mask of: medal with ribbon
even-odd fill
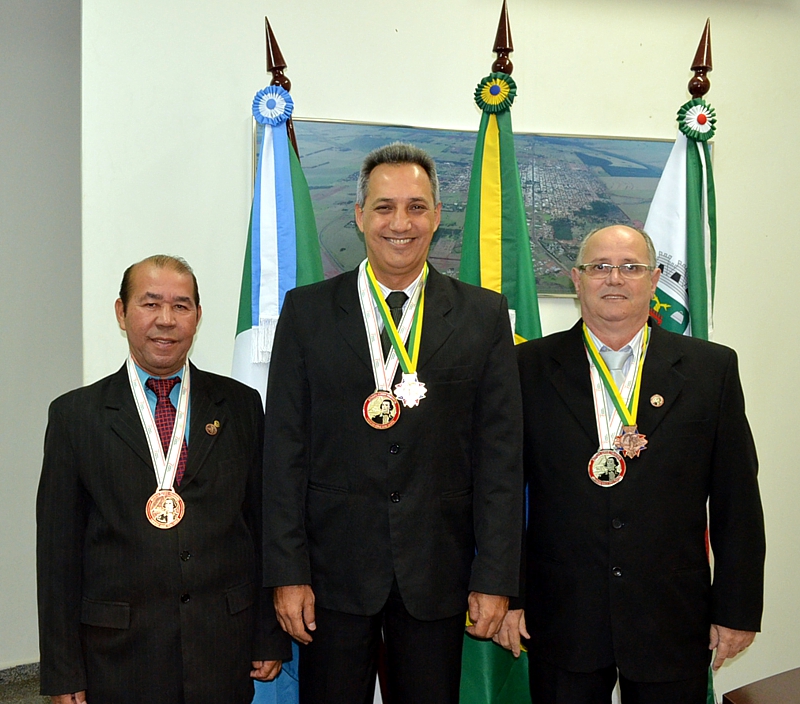
[[[384,429],[393,426],[400,414],[400,401],[407,407],[415,407],[426,394],[425,385],[418,380],[416,370],[418,362],[424,310],[424,292],[428,269],[426,263],[422,273],[410,297],[399,324],[395,324],[368,259],[360,265],[358,284],[362,313],[365,322],[376,390],[364,403],[364,418],[373,427]],[[376,307],[389,339],[391,348],[385,360],[381,346],[379,325],[375,311]],[[402,370],[402,381],[395,386],[395,395],[391,394],[390,389],[399,364]]]
[[[589,462],[589,474],[593,481],[602,486],[611,486],[622,480],[626,470],[623,455],[629,459],[638,457],[648,442],[644,435],[638,432],[637,416],[644,360],[649,338],[649,329],[646,325],[641,334],[641,344],[633,347],[634,361],[620,390],[584,323],[582,332],[587,355],[589,359],[598,435],[601,447]],[[610,413],[606,407],[606,391],[614,410]]]
[[[174,491],[174,483],[177,470],[187,422],[190,384],[188,359],[184,365],[174,425],[166,456],[162,446],[160,436],[132,357],[129,355],[126,365],[129,380],[135,403],[145,434],[150,453],[157,482],[156,492],[149,498],[146,507],[146,516],[149,522],[157,528],[168,529],[178,524],[185,514],[185,504],[181,496]]]

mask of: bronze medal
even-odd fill
[[[591,480],[600,487],[609,487],[621,482],[624,477],[626,470],[626,466],[625,461],[621,455],[614,450],[602,449],[593,455],[588,464],[588,473]]]
[[[365,420],[371,427],[381,430],[390,428],[398,421],[400,414],[400,405],[396,397],[389,392],[379,390],[371,394],[364,403],[362,412]]]
[[[630,458],[638,457],[641,451],[646,448],[648,441],[644,435],[638,432],[637,426],[623,426],[621,434],[615,438],[614,445],[618,452],[623,453],[625,457]]]
[[[149,522],[154,526],[160,529],[170,529],[179,523],[183,517],[185,512],[185,504],[182,498],[175,492],[171,490],[158,490],[149,499],[146,506],[146,516]]]

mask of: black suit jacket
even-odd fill
[[[598,447],[588,365],[579,323],[571,330],[521,345],[518,354],[524,402],[524,464],[531,502],[527,537],[527,621],[532,655],[573,671],[591,671],[615,662],[625,676],[636,681],[675,681],[703,672],[709,661],[708,641],[710,623],[753,632],[759,629],[763,596],[764,527],[757,480],[757,458],[745,412],[735,353],[727,348],[653,328],[644,366],[637,426],[650,442],[638,458],[627,460],[627,473],[620,484],[603,489],[588,478],[587,463]],[[708,501],[715,576],[712,584],[705,542]],[[660,408],[650,400],[657,394],[664,398]]]
[[[151,459],[124,367],[114,375],[60,397],[51,404],[37,505],[37,549],[42,693],[59,694],[87,689],[91,704],[155,701],[214,702],[250,702],[254,691],[249,675],[251,659],[278,659],[289,656],[289,645],[276,622],[270,594],[260,588],[261,474],[262,411],[258,393],[235,381],[191,367],[191,421],[186,472],[178,490],[187,508],[181,523],[169,530],[156,529],[145,518],[145,504],[157,485]],[[205,426],[217,420],[220,428],[214,436],[206,432]]]
[[[517,595],[521,526],[521,402],[506,300],[498,294],[452,280],[431,269],[428,275],[418,373],[428,392],[417,408],[403,408],[398,422],[388,430],[373,429],[362,417],[362,406],[375,387],[357,289],[357,270],[287,294],[275,337],[267,396],[265,468],[265,570],[271,585],[312,584],[319,606],[354,614],[375,615],[386,601],[395,574],[407,611],[423,621],[447,617],[465,611],[468,589],[498,595]]]

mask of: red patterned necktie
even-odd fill
[[[181,381],[179,377],[164,379],[149,377],[145,385],[156,394],[157,399],[154,418],[160,437],[164,454],[167,454],[172,435],[176,417],[176,410],[169,397],[172,388]],[[179,486],[185,472],[187,453],[187,445],[184,436],[174,483]]]

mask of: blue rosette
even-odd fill
[[[253,102],[252,110],[255,120],[263,125],[277,126],[289,119],[293,111],[293,101],[288,91],[279,86],[270,85],[256,93]]]

